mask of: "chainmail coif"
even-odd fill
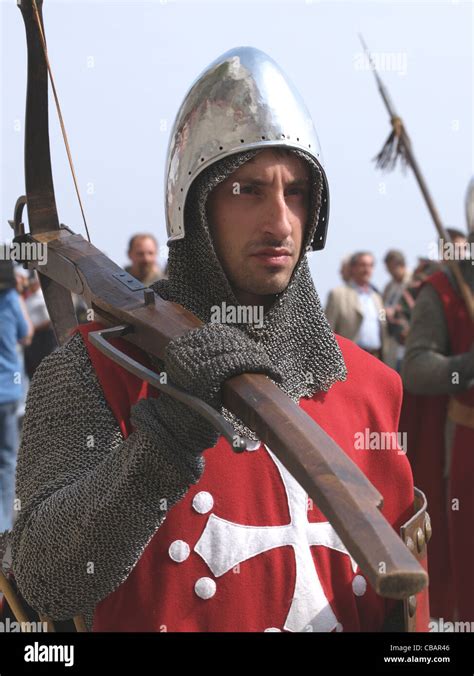
[[[265,314],[262,329],[250,323],[239,323],[234,325],[262,346],[275,366],[284,375],[279,387],[297,403],[301,397],[310,397],[318,390],[327,391],[335,382],[346,380],[347,372],[343,357],[323,310],[311,277],[305,252],[314,237],[321,204],[322,180],[320,169],[311,157],[294,149],[294,153],[309,163],[312,173],[309,218],[302,248],[302,253],[286,289],[275,297],[274,303]],[[192,184],[185,206],[186,237],[170,244],[168,280],[160,280],[151,287],[163,298],[181,304],[206,323],[211,320],[211,308],[225,302],[229,307],[239,305],[213,246],[206,210],[207,199],[212,189],[260,151],[246,151],[229,157],[213,164],[201,173]],[[253,439],[257,436],[230,412],[224,409],[223,414],[233,425],[237,432]]]

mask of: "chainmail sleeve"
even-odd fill
[[[402,366],[402,379],[407,390],[415,394],[439,395],[444,394],[455,394],[465,389],[474,375],[474,365],[471,353],[449,356],[450,348],[448,331],[441,301],[436,291],[429,285],[425,285],[418,295],[406,344],[406,351]],[[453,374],[459,374],[459,379],[453,378]]]
[[[96,604],[121,584],[128,576],[171,507],[184,497],[191,484],[199,480],[205,464],[202,456],[176,452],[175,445],[165,429],[158,440],[151,430],[138,428],[124,441],[114,416],[105,400],[80,334],[75,334],[68,343],[44,359],[35,374],[28,395],[17,468],[17,496],[19,500],[19,512],[11,537],[14,573],[20,592],[33,608],[54,620],[64,620],[83,613],[90,621]]]

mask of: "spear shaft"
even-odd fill
[[[413,151],[410,139],[401,118],[397,113],[386,88],[379,75],[374,62],[363,37],[359,33],[359,39],[368,58],[376,80],[378,89],[390,117],[392,132],[386,145],[378,157],[377,164],[383,168],[387,166],[394,167],[399,155],[411,167],[435,226],[440,238],[444,241],[452,243],[451,238],[443,226],[441,219]],[[474,322],[474,297],[461,272],[457,260],[444,260],[445,264],[450,268],[457,282],[462,296],[467,308],[470,319]],[[397,145],[395,156],[390,152],[395,141]]]

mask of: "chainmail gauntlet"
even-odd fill
[[[222,405],[220,393],[221,385],[230,377],[243,373],[257,372],[264,373],[276,381],[281,381],[281,374],[271,363],[265,351],[256,343],[237,328],[217,323],[209,323],[169,342],[166,351],[164,368],[170,381],[190,393],[200,398],[216,409],[220,409]],[[194,455],[216,445],[218,434],[206,420],[182,403],[166,395],[161,395],[158,399],[151,399],[142,400],[133,407],[131,420],[135,427],[147,430],[155,437],[166,435],[168,448],[176,448],[176,453],[187,451]]]

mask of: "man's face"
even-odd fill
[[[145,238],[140,238],[134,241],[133,246],[129,253],[129,257],[132,262],[132,266],[136,269],[141,270],[147,270],[152,268],[156,263],[156,258],[157,252],[155,243],[150,237],[143,237]]]
[[[388,261],[386,267],[389,273],[396,282],[402,282],[404,278],[405,274],[405,266],[398,262]]]
[[[368,255],[363,255],[358,257],[354,265],[351,266],[351,275],[355,283],[361,286],[365,285],[369,283],[371,279],[374,267],[374,260],[372,256]]]
[[[271,305],[271,296],[283,291],[287,286],[300,255],[308,213],[311,170],[305,161],[293,155],[281,156],[274,154],[270,149],[261,152],[234,172],[213,190],[208,199],[208,217],[216,253],[240,303]]]

